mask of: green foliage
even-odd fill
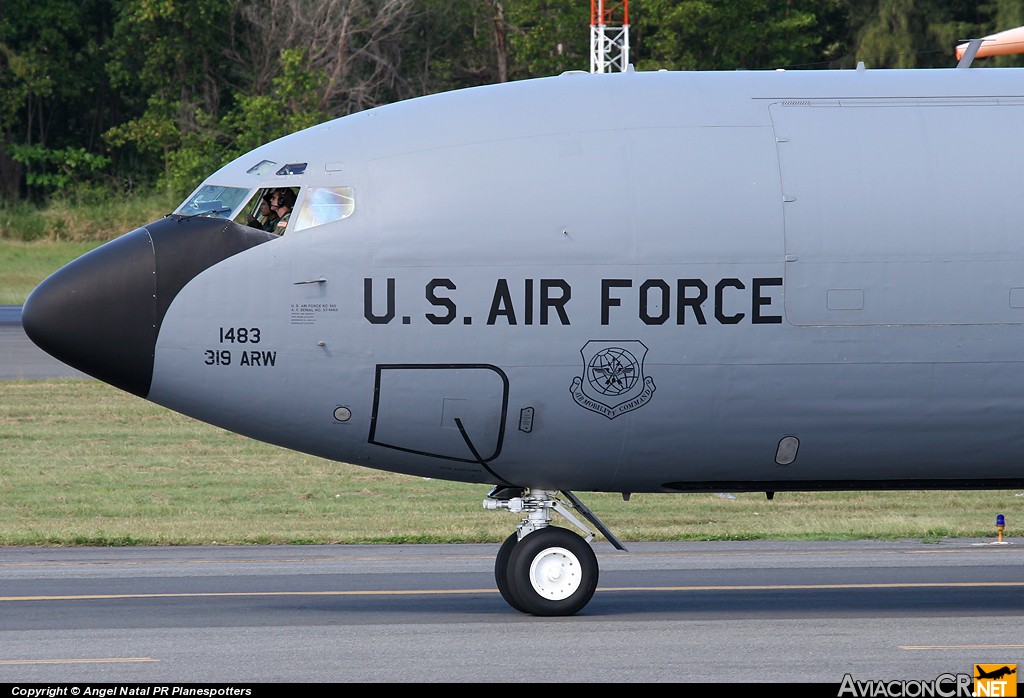
[[[588,3],[575,0],[542,0],[538,2],[509,3],[507,19],[512,28],[509,40],[514,62],[513,78],[520,78],[556,75],[569,70],[588,70],[590,61],[589,54],[589,36],[590,8]]]
[[[59,149],[50,149],[38,144],[31,145],[15,144],[10,147],[12,159],[26,166],[26,182],[29,187],[37,188],[48,194],[67,195],[92,182],[96,182],[110,164],[111,160],[106,156],[88,152],[82,147],[70,147]]]
[[[142,180],[181,196],[224,162],[224,151],[215,129],[222,99],[227,95],[228,64],[222,50],[224,28],[229,24],[234,5],[220,0],[124,0],[115,4],[117,16],[111,41],[111,57],[105,66],[111,85],[124,93],[129,104],[134,105],[134,115],[113,126],[103,134],[110,147],[122,149],[123,155],[138,162],[144,169]]]
[[[175,146],[166,151],[166,171],[159,181],[159,187],[179,200],[194,189],[196,185],[223,165],[227,159],[222,143],[223,139],[213,116],[199,109],[194,113],[195,128],[180,135]]]
[[[51,231],[37,206],[27,201],[14,200],[5,202],[0,207],[0,240],[34,241],[46,238],[50,236]],[[11,270],[2,276],[7,283],[11,283],[15,277]],[[26,292],[20,301],[0,304],[20,304],[27,296]],[[16,289],[15,293],[32,289],[20,287]],[[39,277],[36,282],[41,281],[43,277]]]
[[[229,22],[233,4],[218,0],[121,0],[112,4],[117,14],[112,41],[111,59],[107,64],[107,71],[114,86],[120,88],[139,88],[142,94],[160,92],[166,97],[173,92],[191,99],[209,102],[216,96],[203,93],[203,82],[224,65],[220,50],[224,28]]]
[[[157,179],[158,187],[179,197],[186,195],[204,178],[230,160],[266,142],[326,120],[327,116],[317,108],[317,94],[326,79],[322,71],[309,66],[305,49],[288,49],[281,52],[279,60],[280,74],[271,81],[271,90],[262,94],[245,94],[237,91],[233,96],[234,107],[220,118],[196,106],[183,122],[183,102],[154,95],[148,100],[146,110],[142,115],[107,131],[105,136],[111,147],[132,148],[142,155],[162,160],[163,172]]]
[[[269,93],[255,95],[235,94],[236,107],[224,117],[222,125],[230,140],[229,156],[236,157],[266,142],[325,121],[329,117],[318,109],[318,95],[327,79],[323,72],[308,65],[306,51],[302,49],[286,49],[281,52],[279,63],[281,74],[273,79]]]
[[[855,50],[858,58],[872,68],[918,68],[951,67],[956,64],[955,51],[957,45],[970,38],[978,38],[1024,24],[1024,0],[996,0],[986,3],[979,3],[968,0],[876,0],[870,12],[854,17]],[[976,67],[1024,65],[1021,55],[976,59]]]
[[[979,3],[978,11],[979,17],[984,23],[984,34],[990,34],[1024,25],[1024,0],[994,0],[991,2]],[[1024,55],[1007,55],[978,60],[980,65],[988,64],[999,67],[1024,66]],[[966,35],[961,34],[958,39]]]
[[[182,197],[136,193],[126,196],[103,187],[79,188],[74,196],[55,198],[42,207],[27,201],[0,200],[0,299],[0,304],[20,304],[28,293],[46,274],[35,274],[39,270],[32,266],[27,275],[16,257],[12,268],[3,266],[5,242],[73,243],[67,252],[67,262],[82,251],[74,244],[86,242],[94,244],[111,239],[165,215],[180,201]],[[38,263],[45,267],[50,247],[42,245],[23,249],[24,254],[31,252],[44,258]],[[55,268],[41,271],[52,272]]]
[[[148,100],[146,109],[141,115],[109,129],[104,135],[107,142],[113,147],[133,146],[141,153],[155,155],[162,153],[180,141],[180,131],[174,117],[180,103],[155,95]]]
[[[784,4],[767,0],[737,0],[727,3],[714,3],[701,0],[647,0],[638,16],[637,39],[642,51],[641,58],[636,62],[639,69],[731,70],[740,69],[768,69],[782,67],[827,67],[830,61],[838,57],[844,47],[843,39],[845,3],[840,0],[793,0]]]
[[[38,216],[32,216],[32,212],[25,211],[29,221],[35,223],[39,231],[30,241],[0,239],[0,305],[22,305],[32,290],[44,279],[62,266],[98,246],[102,242],[55,242],[46,239],[46,221]],[[13,223],[24,232],[24,219],[11,220],[8,216],[9,210],[5,207],[0,209],[0,232]],[[30,208],[29,204],[22,204],[26,208]]]
[[[505,26],[498,13],[508,4],[510,14],[516,12],[513,8],[522,7],[521,16],[531,15],[533,2],[500,2],[496,0],[466,0],[460,3],[447,0],[423,0],[421,12],[409,32],[410,42],[404,64],[411,66],[408,77],[413,93],[422,94],[439,92],[499,81],[498,58],[496,45],[497,33]],[[510,28],[514,36],[516,30],[514,24]],[[504,21],[512,23],[507,15]]]
[[[8,114],[15,110],[20,111],[21,125],[29,127],[28,138],[30,142],[47,140],[49,108],[58,108],[60,118],[80,120],[83,106],[80,100],[88,97],[97,84],[95,71],[88,68],[101,53],[95,36],[103,38],[104,24],[98,17],[101,6],[110,4],[101,0],[6,0],[0,17],[0,93],[5,98],[0,100]],[[83,33],[82,26],[94,27],[93,31]]]
[[[39,196],[45,193],[25,182],[25,168],[12,158],[12,145],[38,145],[55,150],[80,149],[93,154],[104,154],[98,136],[106,121],[116,120],[121,101],[107,90],[103,66],[109,28],[110,0],[5,0],[0,7],[0,197]]]
[[[920,43],[928,41],[926,26],[929,19],[914,6],[921,4],[915,0],[879,0],[877,14],[867,22],[861,34],[858,47],[858,56],[872,67],[905,68],[912,68],[919,66],[919,53]],[[949,46],[949,51],[953,50],[955,46]]]
[[[57,196],[106,186],[114,192],[155,188],[181,196],[230,159],[266,141],[353,111],[418,95],[488,83],[589,69],[590,3],[575,0],[319,0],[3,0],[0,15],[0,199]],[[667,68],[712,70],[852,67],[859,58],[870,67],[952,67],[956,43],[1024,24],[1024,0],[786,0],[733,0],[633,0],[630,9],[631,62],[640,70]],[[977,65],[1023,65],[1024,56],[979,59]]]

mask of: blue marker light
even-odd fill
[[[1005,526],[1005,522],[1004,515],[1002,514],[998,514],[996,518],[996,525],[999,527],[1003,527]]]

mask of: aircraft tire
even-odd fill
[[[513,605],[524,612],[539,616],[566,616],[575,614],[589,602],[597,587],[599,573],[596,555],[587,541],[566,529],[550,526],[527,535],[512,548],[508,563],[509,592],[517,603]]]
[[[518,533],[514,532],[502,543],[495,560],[495,579],[498,590],[505,601],[517,611],[526,612],[512,594],[509,579],[509,560],[513,549],[519,542]]]

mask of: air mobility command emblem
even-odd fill
[[[574,378],[570,390],[574,401],[582,407],[605,416],[610,419],[643,406],[651,399],[655,390],[653,379],[644,375],[644,359],[648,349],[642,342],[636,340],[618,341],[602,341],[592,340],[587,342],[581,350],[583,362],[583,375]]]

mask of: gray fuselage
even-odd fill
[[[156,246],[157,297],[167,305],[157,327],[147,399],[254,438],[336,460],[428,477],[552,489],[628,492],[1018,486],[1024,482],[1024,241],[1019,169],[1024,149],[1024,73],[1016,69],[893,71],[574,74],[435,95],[356,114],[274,141],[225,166],[204,183],[247,190],[285,185],[299,189],[296,210],[308,210],[314,191],[351,191],[354,205],[343,218],[262,240],[185,278],[177,293],[160,299],[161,252]],[[262,162],[305,165],[300,174],[262,173]]]

